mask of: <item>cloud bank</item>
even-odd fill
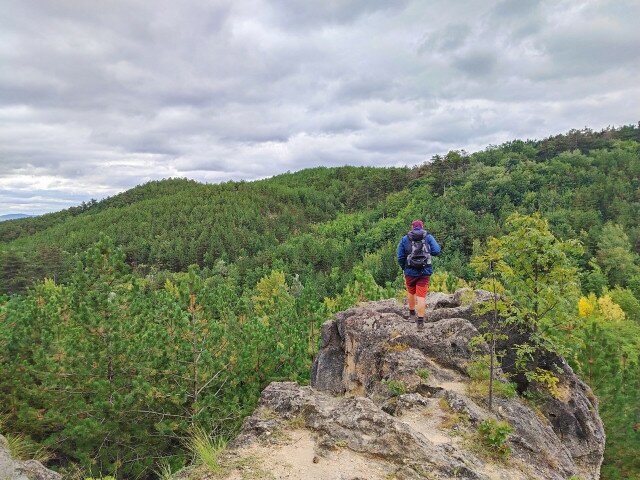
[[[148,180],[180,176],[209,182],[258,178],[317,165],[413,165],[457,147],[471,151],[515,138],[537,138],[584,126],[596,128],[637,122],[640,109],[640,28],[640,3],[635,0],[537,1],[504,0],[496,2],[342,0],[301,2],[296,0],[170,1],[115,0],[110,2],[5,0],[0,23],[0,198],[0,213],[42,213],[112,194]]]

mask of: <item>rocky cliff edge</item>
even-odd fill
[[[559,377],[558,398],[541,395],[533,402],[519,396],[495,399],[494,412],[489,411],[485,398],[473,390],[467,367],[479,355],[469,347],[469,341],[479,334],[483,319],[475,314],[475,304],[491,299],[488,292],[462,290],[450,295],[435,293],[429,295],[428,322],[421,332],[403,316],[406,309],[393,300],[366,303],[341,313],[323,325],[321,347],[313,367],[311,386],[304,387],[292,382],[272,383],[263,391],[258,407],[252,416],[245,419],[241,433],[232,444],[225,461],[229,468],[223,476],[229,479],[257,478],[323,480],[403,479],[544,480],[594,480],[599,478],[605,439],[596,399],[589,388],[572,371],[563,359],[549,352],[541,352],[535,366],[552,369]],[[507,459],[484,447],[477,429],[487,419],[506,422],[514,429],[506,444],[511,452]],[[512,333],[500,345],[507,351],[528,334],[523,331]],[[527,389],[526,380],[519,378],[518,389]]]

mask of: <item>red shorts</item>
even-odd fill
[[[415,294],[419,297],[426,297],[430,280],[430,276],[413,276],[405,275],[405,282],[406,288],[409,294]]]

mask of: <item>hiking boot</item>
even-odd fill
[[[422,318],[417,318],[416,323],[418,331],[419,330],[423,330],[424,328],[424,319]]]
[[[415,313],[407,312],[403,312],[402,317],[410,323],[414,323],[416,321],[417,317]]]

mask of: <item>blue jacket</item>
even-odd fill
[[[420,270],[406,267],[406,261],[407,257],[411,252],[411,243],[407,235],[405,235],[400,242],[397,249],[397,259],[400,266],[403,270],[405,275],[414,276],[425,276],[433,274],[432,265]],[[440,254],[441,250],[440,246],[432,235],[428,234],[426,238],[428,245],[429,245],[432,257]],[[412,230],[417,233],[421,232],[421,228]]]

